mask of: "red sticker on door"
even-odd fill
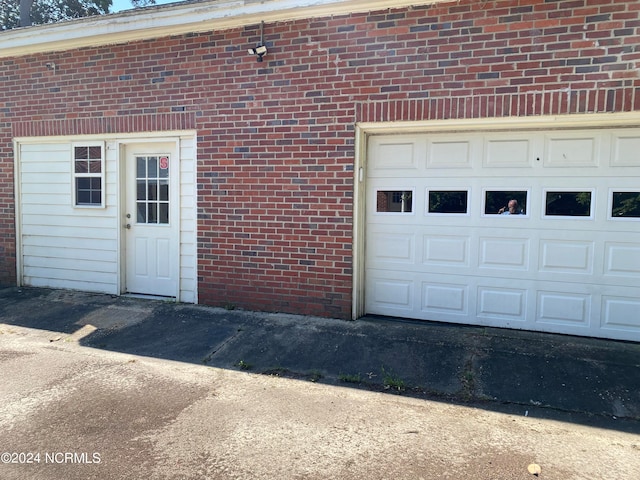
[[[168,169],[169,165],[169,158],[166,156],[162,156],[164,157],[160,157],[159,162],[160,169],[164,170]]]

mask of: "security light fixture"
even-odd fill
[[[263,61],[263,57],[267,52],[267,47],[263,45],[260,45],[255,48],[252,48],[248,49],[248,53],[257,56],[257,60],[258,62],[262,62]]]
[[[249,54],[257,56],[257,62],[263,62],[263,56],[267,54],[267,48],[264,41],[264,36],[263,32],[264,28],[264,21],[262,21],[260,25],[260,41],[259,45],[254,48],[249,48],[248,51]]]

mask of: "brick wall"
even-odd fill
[[[354,125],[357,121],[419,120],[541,115],[639,110],[640,3],[634,0],[544,0],[494,1],[461,0],[439,5],[264,25],[269,52],[261,64],[245,52],[259,40],[259,26],[71,51],[0,60],[0,76],[3,95],[0,108],[0,275],[3,283],[15,282],[11,136],[146,131],[180,126],[198,129],[199,300],[203,303],[344,317],[350,316],[352,279],[351,260],[353,195]],[[56,62],[56,71],[46,70],[46,62]]]

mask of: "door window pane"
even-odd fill
[[[147,219],[146,210],[146,203],[144,202],[137,202],[137,223],[146,223],[146,217]]]
[[[167,203],[160,203],[159,206],[159,223],[162,224],[168,224],[169,222],[169,204]]]
[[[456,191],[437,191],[429,191],[428,198],[428,213],[462,214],[466,214],[468,210],[468,191],[464,190]]]
[[[148,178],[158,178],[158,164],[157,157],[148,157]]]
[[[146,178],[146,158],[144,157],[137,157],[136,162],[136,176],[138,179],[142,179]]]
[[[545,215],[550,216],[570,216],[587,217],[591,215],[591,192],[574,192],[555,191],[551,192],[546,192],[546,198]]]

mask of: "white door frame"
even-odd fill
[[[494,131],[532,130],[570,128],[638,127],[640,123],[640,111],[635,112],[607,113],[595,113],[531,117],[512,117],[411,121],[360,122],[356,124],[355,135],[353,246],[352,315],[353,320],[365,315],[365,285],[366,213],[367,141],[369,136],[375,134],[397,134],[443,132],[459,131],[465,133],[476,131]]]
[[[118,201],[119,222],[118,235],[118,243],[120,250],[119,256],[118,275],[119,282],[118,289],[120,293],[126,293],[127,256],[126,233],[126,225],[133,220],[126,218],[127,210],[127,203],[126,199],[127,191],[127,147],[134,144],[150,144],[148,145],[173,143],[175,154],[174,164],[171,175],[170,202],[170,209],[169,216],[177,221],[176,230],[177,252],[171,259],[171,267],[176,274],[176,287],[172,297],[179,302],[181,287],[180,282],[181,278],[180,271],[180,236],[181,226],[180,203],[180,139],[176,137],[148,137],[144,138],[129,138],[116,141],[118,157],[117,163],[118,167],[118,184],[119,188]]]

